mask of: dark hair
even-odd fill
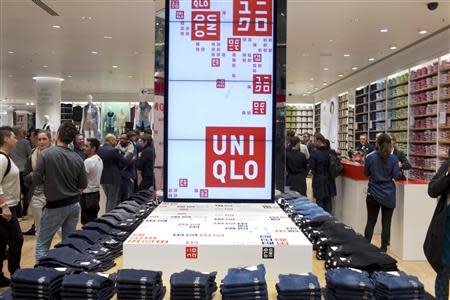
[[[85,141],[89,142],[91,147],[95,147],[96,151],[95,149],[96,154],[100,146],[100,141],[98,139],[94,138],[89,138]]]
[[[51,139],[51,135],[49,131],[39,129],[37,130],[36,131],[36,138],[39,134],[44,133],[45,133],[50,141]]]
[[[6,136],[7,137],[10,137],[13,132],[13,129],[11,127],[7,126],[4,126],[0,127],[0,146],[3,146],[5,141]]]
[[[153,131],[152,133],[152,129],[148,128],[146,129],[144,129],[144,134],[152,135]]]
[[[296,147],[300,142],[300,138],[298,136],[294,136],[290,138],[290,144],[292,148]]]
[[[324,144],[326,144],[326,139],[320,132],[316,132],[318,133],[315,133],[314,137],[317,143],[317,141],[319,141],[323,143]]]
[[[386,163],[391,153],[391,139],[389,135],[384,133],[383,133],[378,136],[377,137],[376,144],[377,142],[378,151],[380,154],[381,158],[384,163]]]
[[[330,147],[331,149],[331,145],[329,140],[327,139],[325,139],[325,143],[329,149]]]
[[[291,130],[287,130],[286,134],[288,137],[292,137],[295,136],[295,131]]]
[[[152,140],[152,136],[146,133],[145,133],[139,138],[144,142],[146,142],[146,145],[149,145]]]
[[[62,143],[69,144],[73,141],[78,133],[78,131],[74,124],[70,122],[65,122],[60,125],[60,126],[57,132],[58,132],[58,138]]]

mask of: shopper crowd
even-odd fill
[[[72,123],[63,123],[57,131],[53,140],[50,131],[33,130],[28,133],[20,127],[0,127],[0,262],[7,258],[9,274],[13,274],[20,266],[23,239],[23,235],[37,235],[35,256],[37,261],[48,253],[54,235],[60,230],[63,240],[75,231],[81,214],[81,225],[90,221],[96,219],[99,211],[100,189],[104,190],[106,197],[106,212],[111,211],[124,200],[128,199],[132,192],[151,189],[155,183],[153,170],[155,155],[151,129],[130,131],[117,137],[111,134],[106,135],[103,145],[96,138],[85,138]],[[34,224],[27,232],[22,233],[18,222],[28,215],[29,209],[32,213]],[[0,287],[8,286],[12,282],[2,273],[3,267],[0,271]]]

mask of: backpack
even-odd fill
[[[4,178],[9,174],[11,167],[11,160],[9,156],[5,153],[4,152],[0,152],[0,155],[4,155],[7,159],[7,167],[2,179],[0,180],[0,184],[3,180],[3,178]]]
[[[334,179],[341,175],[342,171],[343,173],[344,168],[336,154],[331,151],[329,152],[328,167],[328,172],[330,176]]]

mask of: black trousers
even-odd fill
[[[21,203],[22,204],[17,207],[17,216],[20,217],[27,216],[29,205],[31,198],[28,194],[29,190],[25,185],[24,183],[23,172],[20,172],[20,187],[21,199],[22,199]]]
[[[81,224],[85,224],[97,218],[98,213],[100,209],[99,205],[100,197],[100,192],[94,192],[92,193],[83,193],[81,197],[80,205],[81,209]]]
[[[16,270],[20,268],[21,254],[23,242],[23,237],[19,223],[17,218],[17,214],[18,206],[10,207],[12,215],[11,221],[7,221],[0,215],[0,262],[1,266],[0,273],[4,272],[3,271],[3,261],[5,257],[6,247],[8,247],[7,259],[8,261],[8,270],[12,275]]]
[[[367,195],[366,201],[367,207],[367,213],[368,217],[366,226],[365,231],[365,237],[370,243],[373,236],[374,227],[375,227],[380,209],[382,213],[382,225],[381,244],[382,248],[386,248],[389,244],[390,240],[391,222],[394,209],[386,207],[382,205],[374,199],[372,195]]]

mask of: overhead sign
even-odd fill
[[[166,72],[168,80],[166,97],[165,188],[165,200],[202,200],[269,201],[273,199],[273,170],[274,106],[274,0],[167,0],[167,34]]]

